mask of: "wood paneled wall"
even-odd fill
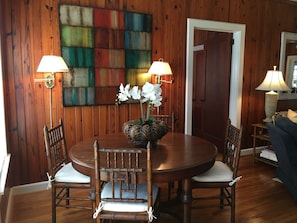
[[[8,181],[10,186],[46,180],[47,167],[42,129],[44,124],[49,125],[49,100],[50,90],[44,87],[44,83],[35,83],[33,78],[40,78],[44,75],[35,72],[43,54],[52,54],[60,55],[58,8],[59,3],[71,4],[148,13],[153,14],[152,60],[163,58],[170,63],[174,74],[174,83],[170,85],[166,84],[162,85],[164,100],[161,109],[161,113],[169,113],[174,111],[177,117],[176,130],[182,133],[184,128],[184,105],[186,50],[186,17],[246,24],[246,39],[242,101],[242,123],[244,127],[243,147],[250,147],[251,124],[262,120],[264,113],[264,92],[255,91],[255,87],[262,81],[267,70],[279,62],[280,38],[282,31],[297,32],[297,5],[283,0],[182,0],[47,0],[33,0],[29,1],[13,0],[1,0],[0,12],[4,20],[0,21],[1,34],[3,35],[3,55],[5,98],[7,120],[8,150],[12,155]],[[53,101],[53,120],[55,125],[60,117],[64,119],[67,143],[68,148],[80,140],[104,134],[110,134],[121,131],[121,124],[131,118],[138,118],[138,106],[136,105],[73,107],[63,108],[62,103],[62,74],[57,73],[56,78],[56,86],[52,89]]]

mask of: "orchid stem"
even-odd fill
[[[145,119],[143,111],[143,107],[141,101],[140,102],[140,107],[141,117],[144,122]]]
[[[148,120],[150,115],[150,104],[148,101],[147,105],[147,109],[146,120]]]

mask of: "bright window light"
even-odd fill
[[[3,194],[5,187],[6,180],[8,169],[10,159],[10,155],[7,154],[7,144],[6,137],[5,118],[4,99],[3,85],[2,66],[1,42],[1,33],[0,35],[0,144],[1,142],[0,151],[0,195]]]

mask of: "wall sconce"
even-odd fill
[[[162,80],[161,76],[166,75],[172,75],[172,71],[170,66],[168,62],[164,62],[162,58],[160,58],[159,61],[154,61],[149,69],[148,73],[156,75],[156,82],[157,84],[161,84],[162,82],[167,83],[171,83],[174,81],[170,80]]]
[[[277,106],[278,94],[278,93],[274,91],[290,91],[290,89],[284,81],[282,72],[276,70],[276,66],[274,66],[274,70],[268,70],[266,74],[266,76],[262,83],[255,90],[270,91],[265,93],[265,112],[266,118],[262,121],[267,122],[272,122],[272,116],[275,114]]]
[[[58,72],[68,72],[68,68],[63,58],[59,56],[49,55],[44,55],[41,60],[37,69],[37,72],[51,73],[52,74],[48,74],[44,79],[34,79],[35,82],[45,82],[45,86],[50,89],[51,88],[53,88],[55,84],[55,73]]]
[[[49,55],[44,55],[41,60],[37,69],[37,72],[51,73],[44,78],[42,79],[34,79],[34,82],[44,82],[46,87],[46,88],[50,89],[50,128],[54,127],[53,126],[52,121],[52,88],[54,87],[55,83],[55,73],[58,72],[68,72],[69,70],[63,58],[59,56]]]

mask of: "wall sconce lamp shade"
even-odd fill
[[[163,59],[159,59],[159,61],[154,61],[148,71],[149,74],[155,74],[156,76],[156,82],[157,84],[161,84],[161,82],[168,83],[172,83],[172,80],[168,81],[167,80],[163,80],[162,81],[161,76],[166,75],[171,75],[173,74],[170,66],[168,62],[164,62]]]
[[[284,81],[282,72],[276,70],[276,66],[274,66],[274,70],[268,70],[266,74],[266,76],[262,83],[256,88],[256,90],[269,91],[265,93],[265,112],[266,118],[262,121],[267,122],[271,122],[272,120],[272,116],[275,114],[277,106],[278,94],[278,93],[274,91],[290,91],[290,89]]]
[[[45,86],[48,88],[53,88],[54,86],[55,73],[58,72],[67,72],[69,71],[68,67],[65,62],[63,58],[59,56],[49,55],[44,55],[41,60],[37,69],[37,72],[52,73],[49,75],[45,77],[47,78],[43,79],[35,79],[35,82],[39,82],[41,81],[45,82]]]

